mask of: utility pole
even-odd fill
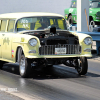
[[[85,32],[89,31],[89,0],[77,0],[77,31],[85,31]]]

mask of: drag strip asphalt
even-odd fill
[[[41,70],[37,71],[33,71],[33,74],[28,78],[21,78],[19,74],[18,65],[19,64],[13,64],[9,63],[4,65],[2,70],[0,70],[0,86],[4,86],[7,88],[17,88],[18,91],[16,93],[12,93],[13,95],[19,93],[17,96],[20,94],[20,97],[25,99],[25,95],[27,99],[28,98],[35,100],[74,100],[100,100],[100,63],[99,61],[97,62],[94,60],[89,59],[88,62],[89,66],[88,73],[84,76],[79,76],[74,68],[70,68],[63,65],[54,65],[53,68],[49,68],[47,69],[45,68]]]

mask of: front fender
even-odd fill
[[[38,49],[40,45],[40,41],[39,40],[36,36],[27,35],[23,34],[25,35],[21,34],[15,34],[17,35],[13,37],[12,45],[12,49],[13,53],[12,51],[13,61],[16,62],[17,52],[18,52],[18,48],[21,47],[25,56],[25,57],[29,56],[29,51],[31,50],[35,50],[36,51],[35,56],[37,52],[38,54]],[[37,40],[37,45],[33,47],[34,46],[30,46],[29,41],[30,39],[34,38]],[[31,54],[30,53],[30,55],[31,55]]]

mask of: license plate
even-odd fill
[[[66,48],[55,48],[55,54],[66,54]]]

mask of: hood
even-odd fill
[[[89,11],[90,13],[95,14],[98,12],[100,12],[100,8],[90,8]]]
[[[79,42],[81,42],[87,37],[91,37],[92,38],[90,35],[80,32],[81,33],[77,32],[71,32],[71,33],[79,38]]]

